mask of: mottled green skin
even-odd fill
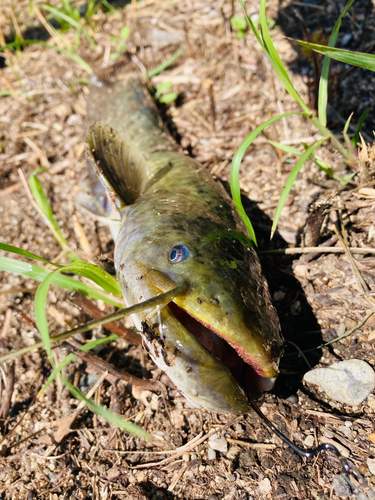
[[[123,87],[118,86],[110,93],[101,87],[103,96],[98,102],[108,104],[100,118],[113,128],[98,123],[90,129],[88,137],[89,148],[98,168],[120,201],[119,206],[129,205],[123,210],[123,222],[116,242],[115,263],[126,304],[132,305],[166,290],[149,278],[151,269],[177,283],[187,282],[190,288],[186,294],[175,298],[175,303],[201,322],[207,325],[234,347],[239,354],[257,372],[259,385],[265,389],[270,389],[277,374],[282,344],[279,324],[256,253],[243,236],[246,231],[222,185],[214,180],[197,162],[177,151],[177,147],[159,122],[157,113],[147,92],[139,82],[133,80]],[[144,335],[146,345],[155,363],[167,373],[175,384],[194,405],[221,412],[245,413],[250,410],[246,397],[228,369],[213,356],[187,331],[166,306],[160,313],[147,321],[153,332]],[[189,249],[189,256],[175,265],[169,262],[169,253],[174,244],[185,244]],[[140,328],[150,310],[133,317],[136,327]],[[121,102],[121,111],[113,102]]]

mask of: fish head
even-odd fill
[[[129,305],[167,291],[178,285],[186,284],[186,293],[177,296],[160,312],[151,318],[148,310],[134,320],[142,327],[151,356],[194,405],[221,412],[246,413],[249,409],[245,391],[255,398],[273,387],[278,373],[278,364],[282,349],[282,339],[277,315],[271,301],[267,284],[263,276],[257,255],[249,240],[242,232],[227,229],[221,221],[197,215],[193,209],[183,211],[181,199],[174,207],[175,211],[168,217],[161,204],[143,202],[136,207],[129,207],[124,224],[116,244],[115,262],[125,299]],[[180,218],[181,224],[175,222]]]

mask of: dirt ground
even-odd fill
[[[0,366],[0,499],[187,499],[202,500],[342,498],[351,494],[340,476],[340,463],[330,453],[306,462],[269,431],[254,414],[238,417],[191,409],[181,395],[155,367],[141,348],[120,340],[94,354],[112,364],[114,372],[96,389],[94,398],[165,441],[158,447],[120,431],[85,409],[76,412],[78,403],[57,380],[40,399],[34,399],[52,370],[44,350],[33,351]],[[310,162],[305,163],[283,210],[276,238],[269,243],[271,222],[282,189],[296,159],[273,148],[267,139],[298,147],[301,141],[310,144],[320,137],[305,118],[295,115],[266,130],[246,153],[240,174],[245,203],[256,230],[262,251],[261,258],[286,339],[307,350],[332,340],[362,322],[374,307],[365,294],[359,277],[364,278],[368,296],[375,293],[375,254],[355,255],[357,273],[346,253],[283,254],[281,249],[322,245],[343,248],[332,226],[343,224],[350,247],[375,247],[374,179],[365,183],[359,174],[344,189]],[[82,37],[76,52],[98,72],[113,63],[109,56],[116,49],[116,37],[124,26],[131,28],[121,71],[147,71],[171,56],[183,43],[188,48],[172,67],[152,79],[153,86],[169,81],[180,97],[165,113],[182,147],[222,180],[228,181],[232,157],[245,136],[262,122],[285,111],[300,111],[277,78],[251,33],[239,39],[230,28],[230,17],[240,14],[239,4],[228,1],[199,0],[163,1],[148,0],[104,14],[100,11],[93,17],[95,49]],[[10,95],[0,97],[0,240],[53,260],[61,251],[44,220],[32,205],[20,177],[42,166],[52,173],[39,176],[58,222],[71,247],[81,249],[87,257],[112,256],[113,246],[109,232],[76,207],[74,199],[88,178],[85,167],[85,112],[88,98],[87,73],[67,56],[37,44],[16,55],[4,54],[0,91],[10,91]],[[332,441],[358,468],[375,489],[375,396],[370,395],[359,408],[335,403],[318,390],[301,382],[307,366],[289,343],[281,365],[284,372],[262,406],[265,415],[298,445],[307,447]],[[309,59],[302,56],[287,37],[328,36],[344,2],[319,0],[308,2],[269,2],[267,15],[277,21],[270,34],[283,61],[289,66],[295,87],[313,107],[316,75]],[[33,325],[36,282],[1,271],[0,312],[0,356],[37,342],[41,338]],[[339,135],[350,113],[355,112],[350,132],[354,133],[360,115],[367,108],[372,108],[362,131],[367,142],[373,139],[375,87],[372,73],[332,64],[328,123]],[[343,359],[360,358],[375,368],[375,314],[345,339],[307,355],[311,366],[324,366]],[[344,21],[338,45],[348,49],[373,52],[375,21],[373,1],[357,1]],[[50,331],[55,334],[84,322],[90,317],[65,290],[51,287],[48,314]],[[27,0],[5,5],[0,14],[0,27],[8,42],[14,39],[14,25],[25,38],[42,38],[54,45],[39,22],[30,19]],[[64,373],[84,392],[99,378],[91,361],[78,358]],[[341,157],[327,144],[316,155],[330,164],[338,176],[351,173]],[[304,230],[314,200],[322,207],[313,213],[324,220],[321,231]],[[128,384],[120,379],[120,371],[148,379],[147,388]],[[213,432],[224,438],[223,451],[214,451],[209,444]],[[67,355],[67,345],[54,349],[56,361]],[[258,11],[257,1],[245,2],[250,16]],[[74,30],[62,34],[69,44],[74,44]],[[106,335],[108,330],[98,329],[86,337]],[[102,312],[112,312],[111,307],[97,303]]]

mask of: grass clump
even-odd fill
[[[29,176],[29,186],[39,212],[44,216],[55,238],[65,252],[67,257],[71,262],[65,265],[61,265],[45,259],[33,253],[5,243],[0,243],[0,251],[12,253],[25,258],[36,260],[54,268],[53,270],[34,265],[30,263],[4,256],[0,256],[0,269],[11,273],[18,274],[41,282],[36,293],[34,304],[36,323],[42,339],[40,343],[24,348],[17,352],[13,352],[1,357],[0,363],[26,353],[35,348],[44,347],[48,355],[53,371],[48,383],[44,386],[43,391],[55,377],[59,376],[74,397],[84,402],[87,407],[96,414],[105,418],[108,422],[121,428],[134,435],[150,441],[154,439],[151,434],[92,400],[86,398],[84,394],[63,377],[61,373],[62,369],[76,357],[72,354],[68,355],[58,367],[55,363],[52,354],[52,342],[60,341],[78,333],[91,330],[96,326],[110,322],[132,314],[134,308],[127,309],[108,316],[79,327],[60,335],[54,339],[50,337],[46,311],[49,288],[53,284],[72,291],[76,291],[94,299],[99,299],[116,306],[120,305],[119,297],[123,296],[118,281],[101,268],[93,264],[82,261],[79,255],[69,249],[68,244],[57,223],[50,205],[37,175],[44,169],[39,169]],[[152,306],[157,302],[169,301],[172,294],[182,292],[178,290],[173,290],[153,300]],[[86,351],[90,350],[98,345],[98,341],[93,341],[82,346],[81,350]],[[91,281],[93,286],[62,273],[83,277]],[[117,336],[112,336],[100,340],[100,344],[115,341]],[[150,303],[137,305],[138,309],[149,308]]]
[[[294,148],[271,142],[275,147],[289,153],[296,154],[300,157],[289,176],[286,182],[277,206],[271,231],[271,239],[275,232],[279,221],[280,215],[297,176],[304,162],[309,158],[322,170],[329,176],[344,185],[348,183],[355,174],[355,172],[342,178],[335,175],[331,167],[321,160],[316,159],[314,151],[326,141],[330,143],[343,158],[347,165],[351,167],[356,164],[357,158],[354,154],[352,144],[357,144],[361,127],[368,111],[360,119],[357,131],[352,140],[346,139],[346,145],[339,141],[336,137],[326,126],[327,121],[328,83],[330,60],[334,59],[374,71],[375,65],[375,56],[371,54],[363,54],[334,48],[338,35],[342,20],[356,0],[349,0],[340,15],[334,27],[328,42],[328,46],[298,41],[299,44],[307,49],[316,51],[324,55],[319,86],[318,105],[318,116],[315,116],[296,89],[271,39],[266,14],[266,0],[260,0],[259,23],[259,30],[253,21],[247,14],[243,0],[239,0],[248,25],[255,36],[257,41],[269,59],[274,70],[287,91],[294,99],[300,107],[302,111],[281,114],[265,122],[254,130],[243,142],[238,149],[232,161],[231,178],[231,191],[237,209],[244,222],[255,245],[257,244],[254,229],[242,205],[240,192],[239,173],[241,162],[246,151],[258,135],[268,126],[288,116],[295,114],[301,114],[309,119],[322,136],[322,138],[309,147],[302,145],[306,151],[302,152]],[[348,126],[348,122],[344,134],[344,139]]]

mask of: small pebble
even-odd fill
[[[79,388],[82,392],[86,393],[89,389],[92,386],[96,383],[99,377],[97,374],[84,374],[80,377],[79,384]]]
[[[280,301],[284,300],[284,299],[286,295],[287,294],[283,291],[279,290],[274,293],[274,300],[276,301]]]
[[[182,413],[178,410],[174,410],[171,414],[172,420],[174,427],[179,428],[183,427],[184,423],[184,417]]]
[[[367,460],[367,464],[368,468],[371,473],[371,474],[375,475],[375,459],[371,458],[368,458]]]
[[[352,433],[349,427],[345,426],[339,426],[339,430],[349,439],[352,437]]]
[[[297,395],[295,394],[294,394],[290,396],[285,400],[292,404],[298,404],[299,399]]]
[[[73,114],[69,116],[67,120],[67,124],[70,126],[77,126],[82,124],[82,120],[80,116],[81,115]]]
[[[290,306],[290,311],[293,316],[296,316],[300,314],[301,312],[301,302],[297,300]]]
[[[216,454],[215,450],[210,447],[208,449],[208,460],[215,460],[216,458]]]
[[[359,406],[363,401],[375,388],[375,375],[374,371],[369,364],[364,361],[356,359],[352,359],[335,363],[328,367],[315,369],[308,372],[304,375],[304,380],[308,383],[315,384],[322,390],[332,399],[352,406]]]
[[[212,449],[217,451],[226,453],[228,449],[228,444],[225,438],[223,437],[219,437],[216,433],[209,438],[209,445]]]
[[[363,475],[367,474],[369,471],[369,469],[363,464],[361,464],[358,468],[359,473]]]
[[[332,439],[334,437],[334,433],[330,430],[329,429],[325,429],[324,432],[324,436],[330,439]]]
[[[269,479],[267,477],[259,482],[259,489],[263,494],[267,494],[271,492],[272,490],[271,484]]]
[[[311,448],[314,444],[315,440],[313,436],[311,435],[310,435],[305,438],[304,443],[306,447]]]

